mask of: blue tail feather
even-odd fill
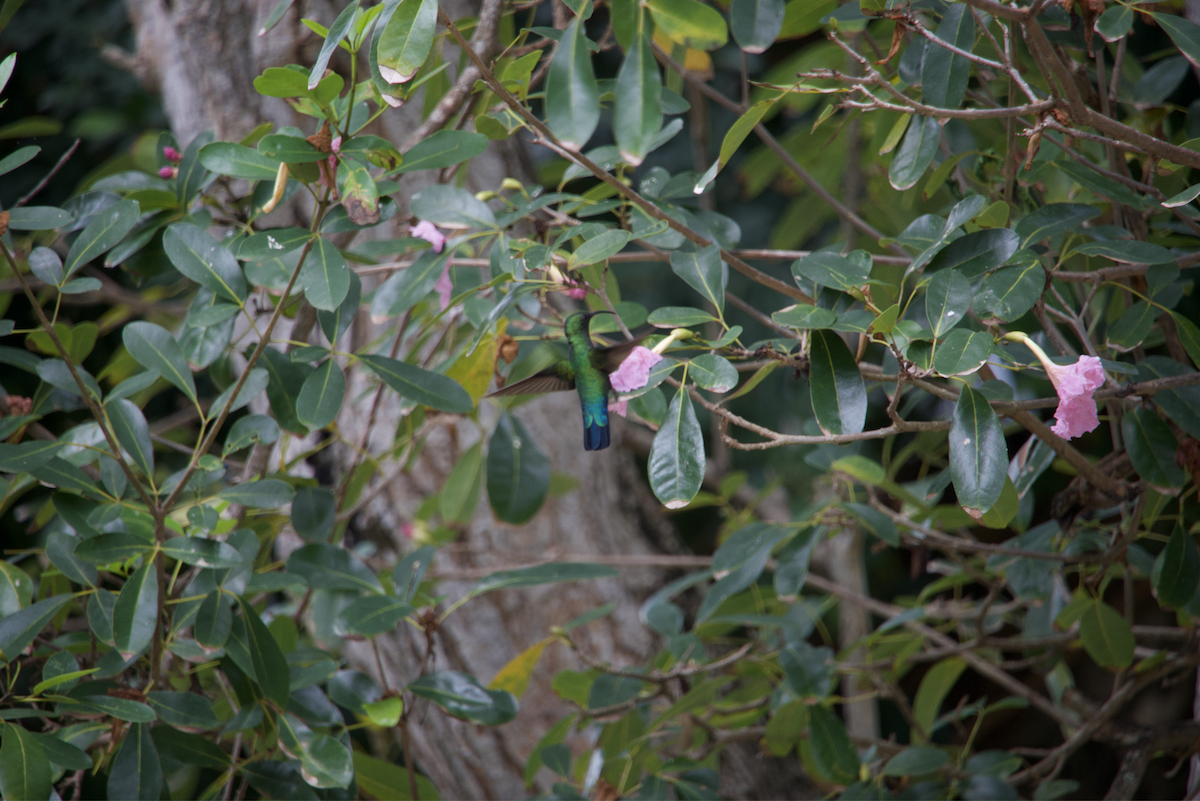
[[[582,402],[584,437],[584,446],[587,451],[606,449],[610,443],[610,435],[606,401],[597,403]]]

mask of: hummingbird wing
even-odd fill
[[[639,345],[651,334],[647,333],[633,340],[602,348],[596,348],[594,352],[597,358],[593,363],[608,373],[615,371],[630,354],[634,348]]]
[[[574,371],[564,362],[545,369],[531,376],[490,393],[487,397],[498,397],[531,394],[540,394],[575,389]]]

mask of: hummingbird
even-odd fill
[[[571,390],[576,389],[582,403],[584,446],[587,451],[601,450],[609,446],[608,396],[611,389],[609,374],[617,369],[644,337],[613,346],[597,348],[593,345],[589,328],[591,319],[598,314],[613,314],[607,311],[576,313],[567,318],[564,325],[564,332],[568,347],[567,359],[522,380],[491,393],[487,397],[510,396]]]

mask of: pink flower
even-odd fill
[[[163,149],[163,155],[165,159],[173,163],[177,163],[181,161],[183,155],[178,150],[171,146],[165,146]]]
[[[410,229],[410,236],[424,240],[430,243],[434,252],[439,253],[443,250],[447,238],[442,234],[432,222],[426,221],[421,221]]]
[[[617,392],[631,392],[645,387],[648,382],[651,368],[661,360],[662,356],[645,347],[637,346],[621,364],[617,370],[610,375],[610,383]]]
[[[172,179],[178,176],[178,167],[163,166],[158,172],[159,176],[164,179]]]
[[[1006,338],[1022,342],[1032,351],[1044,368],[1060,399],[1055,414],[1056,422],[1051,431],[1066,440],[1078,437],[1095,429],[1099,424],[1096,403],[1093,398],[1094,392],[1104,384],[1106,378],[1100,359],[1092,356],[1080,356],[1074,364],[1062,365],[1052,362],[1043,350],[1022,333],[1009,333]]]
[[[608,406],[608,411],[616,414],[622,417],[626,417],[627,413],[627,401],[621,400],[619,401],[609,401]]]
[[[576,300],[584,300],[587,296],[587,289],[580,287],[575,288],[566,289],[566,294],[570,297]]]
[[[435,285],[433,290],[437,291],[440,297],[440,310],[444,310],[449,306],[453,290],[453,284],[450,275],[450,270],[452,259],[448,259],[444,270],[441,276]]]
[[[340,152],[342,141],[342,136],[337,136],[332,139],[331,144],[331,149],[334,154],[336,154]]]

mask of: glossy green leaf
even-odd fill
[[[716,322],[718,318],[707,312],[691,307],[660,307],[649,314],[647,322],[654,327],[671,329],[676,328],[697,326],[709,322]]]
[[[788,687],[802,699],[822,700],[832,691],[834,674],[832,649],[824,647],[816,648],[803,641],[785,645],[779,652],[779,661]]]
[[[429,250],[420,255],[410,266],[391,275],[376,291],[371,307],[372,315],[395,317],[404,313],[430,293],[439,279],[446,270],[452,250],[446,250],[439,254]]]
[[[64,275],[69,278],[81,267],[116,246],[135,226],[141,213],[138,203],[132,200],[123,200],[113,205],[93,218],[73,242],[64,262]]]
[[[401,396],[416,403],[454,414],[464,414],[470,412],[473,406],[470,396],[458,382],[444,375],[425,370],[388,357],[360,353],[358,359]]]
[[[355,748],[352,754],[356,782],[359,790],[374,798],[390,798],[399,801],[415,801],[411,794],[408,773],[405,768],[373,757]],[[417,795],[420,799],[435,799],[439,797],[436,787],[424,775],[416,773]]]
[[[970,283],[960,272],[953,270],[942,270],[933,275],[926,288],[925,309],[934,338],[941,338],[962,321],[970,310],[973,296]]]
[[[18,567],[7,562],[1,562],[0,567],[0,617],[12,614],[27,606],[32,602],[34,583],[34,579]],[[76,538],[62,532],[55,532],[78,542]]]
[[[442,169],[456,165],[482,153],[486,148],[488,140],[486,136],[473,132],[450,130],[441,130],[424,139],[403,154],[403,162],[397,172],[401,174],[418,170],[431,169]]]
[[[887,776],[902,777],[906,776],[917,777],[935,772],[948,762],[949,758],[945,750],[931,746],[914,746],[905,749],[890,759],[881,774]]]
[[[138,536],[122,532],[114,532],[93,537],[79,543],[74,550],[75,557],[84,562],[92,564],[107,564],[127,560],[144,554],[153,547],[152,543]]]
[[[1084,223],[1100,214],[1102,210],[1096,206],[1081,204],[1068,204],[1063,203],[1041,206],[1020,221],[1014,228],[1021,241],[1019,246],[1023,247],[1081,229]]]
[[[1142,299],[1131,305],[1111,326],[1106,335],[1106,346],[1124,352],[1141,347],[1160,311]]]
[[[337,173],[337,186],[343,207],[352,223],[361,226],[373,225],[380,221],[379,190],[365,163],[353,158],[343,158]]]
[[[900,145],[890,163],[888,176],[891,186],[899,192],[914,187],[931,163],[937,151],[940,134],[940,126],[935,118],[922,116],[915,119],[910,124]]]
[[[509,692],[502,690],[489,690],[483,687],[474,676],[456,671],[446,671],[427,674],[408,684],[406,688],[415,695],[436,703],[452,716],[483,725],[500,725],[513,719],[517,713],[518,706],[516,698]]]
[[[310,543],[293,552],[287,561],[287,572],[302,576],[313,589],[337,590],[383,594],[383,588],[378,579],[357,557],[344,549],[325,543]]]
[[[926,736],[932,733],[933,726],[940,713],[941,705],[967,666],[965,661],[958,657],[948,657],[934,664],[926,673],[922,679],[913,702],[913,716],[919,728],[912,732],[912,742],[919,744],[927,741]]]
[[[10,217],[8,225],[10,230],[28,230],[37,231],[58,229],[70,224],[73,220],[71,215],[59,208],[44,206],[26,206],[9,209]],[[0,175],[5,172],[0,168]]]
[[[622,100],[613,105],[613,131],[622,158],[633,166],[639,166],[650,151],[655,135],[662,126],[663,114],[661,97],[662,79],[652,50],[649,26],[643,23],[643,28],[628,49],[617,76],[616,95]],[[763,2],[778,2],[781,0],[763,0]]]
[[[1120,613],[1097,599],[1086,608],[1079,620],[1081,638],[1085,650],[1100,667],[1127,669],[1133,661],[1136,642],[1130,625]]]
[[[802,330],[828,328],[836,322],[837,318],[835,313],[830,310],[806,304],[799,304],[772,314],[772,319],[776,322],[786,326]]]
[[[221,591],[214,591],[205,598],[198,611],[193,626],[193,636],[200,645],[210,648],[218,648],[223,647],[232,629],[232,609],[224,602]]]
[[[275,508],[283,506],[291,502],[294,496],[294,490],[287,483],[277,479],[261,479],[257,481],[227,487],[219,492],[219,497],[224,500],[252,508]]]
[[[334,621],[334,632],[340,636],[354,635],[369,638],[394,630],[402,619],[413,612],[413,606],[387,595],[370,595],[359,599],[342,610]]]
[[[619,573],[616,569],[609,566],[589,563],[555,562],[536,566],[496,572],[488,575],[478,581],[469,592],[474,597],[496,590],[519,587],[539,586],[550,584],[617,577]]]
[[[855,434],[863,430],[866,418],[867,400],[865,386],[853,355],[837,333],[815,330],[811,333],[810,370],[810,397],[818,424],[823,432],[834,435]]]
[[[1005,322],[1015,321],[1033,308],[1045,288],[1045,272],[1041,265],[1035,262],[1018,266],[1004,268],[987,277],[975,297],[974,306],[977,315],[982,318],[995,318]]]
[[[296,400],[296,414],[299,421],[312,430],[321,429],[333,422],[341,409],[346,390],[346,382],[344,374],[333,358],[329,358],[314,370],[306,379],[299,395]]]
[[[54,735],[42,733],[30,733],[35,741],[42,747],[44,753],[51,763],[68,770],[90,770],[93,766],[92,759],[84,750]]]
[[[950,333],[942,342],[937,344],[934,359],[934,371],[945,377],[975,373],[983,365],[992,353],[993,340],[991,334],[960,329]]]
[[[197,397],[193,376],[176,342],[166,330],[155,324],[142,321],[136,321],[126,325],[122,332],[122,338],[126,348],[134,359],[143,366],[159,375],[182,391],[194,403]]]
[[[705,469],[705,453],[702,433],[689,396],[681,389],[671,400],[666,417],[655,436],[651,448],[648,467],[651,489],[659,500],[669,509],[677,509],[688,505],[700,489]]]
[[[141,799],[155,799],[161,797],[165,779],[158,753],[150,733],[150,729],[145,723],[134,723],[130,727],[120,748],[113,760],[108,783],[108,798],[123,801],[137,801]]]
[[[0,472],[15,473],[30,471],[48,463],[63,446],[63,442],[55,440],[36,440],[16,444],[0,443]]]
[[[140,702],[118,697],[93,695],[75,698],[70,702],[64,702],[67,711],[72,714],[82,714],[108,716],[131,723],[151,723],[157,720],[157,715],[149,705]]]
[[[185,729],[209,730],[220,726],[221,721],[217,718],[209,699],[199,694],[187,692],[153,691],[147,693],[149,702],[162,721],[173,726]]]
[[[330,58],[336,50],[338,45],[349,33],[359,7],[359,0],[352,0],[338,15],[325,38],[320,51],[309,75],[306,88],[310,90],[316,89],[324,74]]]
[[[1186,206],[1194,200],[1200,195],[1200,184],[1196,184],[1180,192],[1168,199],[1161,202],[1161,205],[1166,208],[1176,208]],[[1128,8],[1119,6],[1115,8]]]
[[[248,415],[238,419],[230,429],[223,450],[224,456],[256,443],[271,444],[277,440],[279,435],[279,427],[275,420],[266,415]]]
[[[272,134],[265,137],[258,142],[258,151],[269,158],[292,164],[316,163],[328,158],[328,154],[321,152],[304,138],[282,134]],[[239,251],[239,257],[246,258],[250,255]],[[251,237],[261,237],[268,232],[262,232]],[[276,252],[285,252],[281,247]],[[306,239],[309,232],[304,231]]]
[[[828,251],[819,251],[810,254],[793,263],[791,269],[794,277],[807,279],[815,284],[843,291],[856,290],[869,280],[871,265],[870,260],[853,259]]]
[[[441,184],[426,187],[409,199],[413,216],[453,229],[481,228],[491,229],[496,227],[495,215],[485,203],[466,190],[456,186]]]
[[[483,481],[483,459],[482,442],[478,442],[462,454],[447,477],[441,493],[440,509],[443,520],[465,523],[469,522],[478,503]]]
[[[0,618],[0,659],[7,663],[16,658],[34,639],[51,620],[61,607],[72,599],[72,594],[65,593],[40,601],[12,614]]]
[[[0,160],[0,175],[6,174],[29,162],[41,152],[41,147],[30,145],[17,149]],[[10,54],[10,56],[0,63],[0,69],[8,67],[9,73],[3,75],[5,81],[10,73],[14,54]]]
[[[230,177],[251,180],[274,181],[278,170],[280,160],[268,157],[249,147],[231,142],[215,142],[202,146],[198,155],[199,162],[210,171]]]
[[[152,739],[160,756],[179,762],[222,771],[228,767],[229,757],[222,749],[210,740],[196,734],[186,733],[167,725],[157,725],[151,731]]]
[[[970,513],[981,515],[989,510],[998,500],[1003,489],[1008,467],[1008,452],[1003,433],[996,416],[984,396],[976,390],[964,386],[954,410],[949,438],[949,457],[951,474],[959,504]]]
[[[411,601],[418,591],[420,584],[432,561],[436,550],[431,546],[425,546],[408,554],[396,564],[391,577],[398,598],[407,601]]]
[[[238,596],[238,603],[241,608],[247,647],[253,666],[256,679],[266,696],[282,707],[286,705],[290,691],[290,678],[287,663],[278,644],[251,604],[244,597]]]
[[[105,407],[113,433],[121,447],[132,458],[134,463],[146,477],[153,477],[154,473],[153,445],[148,425],[142,412],[136,405],[124,398],[108,403]]]
[[[3,740],[0,744],[0,791],[5,799],[16,801],[45,801],[51,797],[52,788],[50,763],[43,748],[33,735],[21,727],[5,722],[3,726]]]
[[[291,518],[295,531],[308,541],[327,540],[333,531],[336,520],[336,499],[332,490],[327,487],[298,487],[291,508]]]
[[[336,246],[327,239],[320,238],[305,260],[299,278],[305,290],[305,296],[314,307],[321,310],[330,311],[337,309],[346,296],[350,285],[349,270],[343,257]]]
[[[1134,17],[1133,10],[1130,6],[1114,5],[1106,9],[1095,22],[1095,31],[1107,42],[1115,42],[1127,34],[1132,27]]]
[[[1142,479],[1153,485],[1161,487],[1181,487],[1187,482],[1187,476],[1183,469],[1176,463],[1175,454],[1178,447],[1178,441],[1167,425],[1152,409],[1136,409],[1126,412],[1122,419],[1122,433],[1129,456],[1134,468]]]
[[[380,37],[377,51],[379,72],[388,84],[401,84],[410,81],[428,57],[432,47],[437,19],[437,0],[410,0],[402,2],[387,22]]]
[[[1162,390],[1154,395],[1154,404],[1191,437],[1200,439],[1200,387],[1194,385]],[[1137,366],[1137,381],[1146,381],[1163,377],[1193,374],[1193,370],[1167,357],[1161,356],[1147,356]],[[1183,318],[1176,318],[1177,323]]]
[[[785,7],[783,0],[733,0],[730,7],[730,25],[733,36],[740,48],[750,53],[762,53],[776,40],[783,26]]]
[[[813,527],[801,530],[787,543],[777,556],[774,578],[774,588],[777,595],[783,597],[798,596],[807,578],[812,554],[815,548],[824,538],[824,528]]]
[[[1184,17],[1158,13],[1150,12],[1156,23],[1165,31],[1187,60],[1195,67],[1200,68],[1200,25]]]
[[[721,47],[727,42],[728,34],[725,21],[717,10],[696,0],[649,0],[645,5],[649,9],[658,28],[675,43],[699,50],[714,50]]]
[[[778,94],[753,105],[733,123],[723,139],[718,158],[697,182],[693,190],[696,195],[702,193],[715,178],[719,171],[726,166],[737,150],[776,102]],[[749,0],[754,3],[760,0]]]
[[[577,152],[587,144],[599,121],[599,92],[584,31],[583,20],[577,17],[564,32],[554,55],[546,80],[546,124],[567,149]]]
[[[841,720],[833,711],[822,705],[816,705],[809,708],[810,741],[814,760],[823,773],[842,784],[850,784],[857,778],[859,769],[859,760],[857,755]]]
[[[197,536],[171,538],[162,544],[162,551],[169,557],[188,564],[211,568],[238,567],[244,563],[242,556],[234,547],[224,542]]]
[[[113,630],[115,646],[127,660],[148,646],[155,635],[158,619],[158,586],[154,562],[147,560],[126,582],[118,596],[113,611]]]
[[[177,223],[167,228],[163,235],[163,248],[176,268],[187,277],[216,294],[236,304],[240,304],[245,301],[247,289],[240,265],[228,248],[197,226],[187,223]]]
[[[45,483],[61,489],[75,491],[83,494],[95,496],[99,493],[96,482],[79,468],[63,459],[56,457],[45,464],[30,471],[34,477]]]
[[[738,381],[738,373],[735,367],[727,360],[715,354],[709,353],[694,358],[689,362],[688,375],[699,387],[717,393],[723,393],[728,392],[736,386]]]
[[[622,250],[631,238],[629,232],[616,229],[609,229],[583,242],[568,259],[568,270],[604,261]]]
[[[487,458],[487,486],[489,502],[498,518],[508,523],[519,524],[530,520],[541,507],[549,491],[551,470],[549,461],[519,421],[505,410],[500,416],[489,442]]]
[[[958,108],[962,101],[970,78],[971,61],[935,43],[931,43],[926,49],[922,70],[922,100],[927,105],[943,108]],[[936,32],[937,38],[965,51],[969,51],[973,48],[975,37],[974,15],[965,4],[953,3],[948,5]]]
[[[1151,584],[1160,603],[1168,607],[1183,608],[1193,597],[1200,582],[1200,554],[1193,538],[1184,531],[1183,527],[1177,525],[1166,546],[1155,560],[1151,576]]]
[[[714,244],[697,251],[686,252],[677,250],[671,253],[670,260],[672,271],[694,289],[709,303],[716,307],[719,313],[724,310],[725,292],[728,281],[728,272],[721,260],[719,248]]]

